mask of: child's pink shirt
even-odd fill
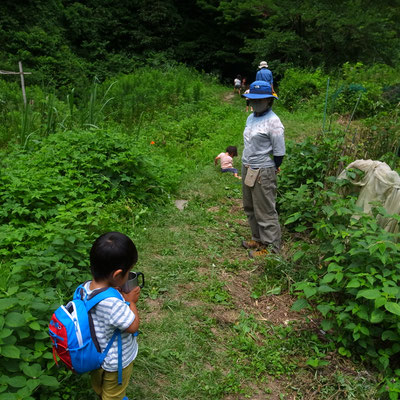
[[[233,168],[233,159],[228,154],[224,153],[220,153],[218,156],[220,159],[221,165],[221,169]]]

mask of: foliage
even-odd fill
[[[270,64],[280,75],[289,66],[315,67],[324,65],[329,68],[333,65],[337,66],[347,61],[354,62],[360,61],[368,63],[372,61],[392,64],[389,60],[393,60],[398,57],[397,41],[396,37],[398,12],[389,1],[373,5],[369,2],[348,0],[339,4],[326,0],[315,3],[309,3],[296,0],[290,0],[282,4],[276,1],[247,1],[239,8],[238,1],[231,2],[231,9],[240,8],[252,8],[258,11],[258,20],[261,20],[262,28],[257,30],[259,34],[255,37],[246,37],[244,51],[253,55],[257,59],[264,59],[267,53],[269,60],[280,60]],[[360,13],[360,8],[366,12]],[[344,51],[338,51],[341,47]]]
[[[2,330],[0,355],[1,391],[9,393],[9,399],[32,398],[33,393],[41,398],[59,399],[61,395],[52,393],[58,382],[70,375],[55,369],[49,349],[49,341],[46,329],[51,313],[60,303],[64,303],[78,283],[88,278],[87,257],[88,247],[94,236],[105,230],[112,230],[113,221],[108,221],[102,216],[108,204],[125,196],[131,200],[129,216],[131,223],[145,205],[159,203],[167,191],[173,189],[173,179],[164,173],[162,164],[154,165],[148,155],[124,135],[117,132],[96,131],[92,132],[68,132],[52,135],[35,147],[33,152],[17,151],[2,159],[0,202],[1,206],[0,219],[1,223],[0,236],[2,258],[0,288],[0,306],[4,315],[0,320]]]
[[[326,86],[326,77],[321,70],[311,71],[300,70],[294,68],[290,68],[285,71],[285,74],[279,85],[279,96],[286,108],[292,111],[301,105],[302,102],[310,101],[313,96],[317,96],[321,94]]]
[[[375,4],[362,0],[349,0],[339,3],[324,0],[317,3],[289,0],[285,2],[257,0],[235,1],[194,0],[182,1],[172,0],[150,3],[143,0],[131,1],[123,0],[117,5],[106,0],[84,1],[54,0],[50,8],[45,0],[15,2],[4,0],[3,4],[7,12],[0,16],[0,39],[4,45],[0,51],[1,69],[14,70],[21,60],[25,69],[34,73],[28,78],[30,83],[61,88],[64,94],[74,87],[82,92],[96,75],[101,81],[121,73],[129,73],[141,66],[159,66],[174,62],[181,62],[229,80],[240,73],[250,81],[254,78],[258,61],[267,58],[276,77],[282,77],[288,67],[310,68],[323,67],[331,70],[348,61],[352,63],[360,61],[367,64],[381,63],[395,65],[399,58],[399,13],[396,0],[385,0]]]
[[[311,229],[314,222],[317,221],[320,215],[321,208],[326,200],[324,194],[326,177],[336,172],[338,164],[341,159],[340,152],[345,137],[340,130],[318,136],[316,139],[306,138],[302,143],[287,142],[287,155],[285,161],[285,170],[280,179],[278,190],[280,195],[277,197],[278,210],[286,216],[285,224],[292,228],[297,232],[302,232],[307,229]]]
[[[285,72],[284,76],[279,85],[279,91],[280,99],[288,110],[293,111],[300,107],[304,111],[311,108],[316,108],[322,113],[322,107],[326,106],[328,115],[338,114],[361,118],[375,116],[381,112],[393,110],[396,106],[396,86],[399,82],[399,75],[397,70],[387,65],[377,64],[373,66],[365,65],[360,62],[353,64],[346,62],[334,73],[329,74],[323,73],[321,69],[309,70],[302,68],[288,68]]]
[[[108,126],[121,125],[137,140],[141,135],[141,131],[146,121],[151,121],[156,113],[169,112],[169,120],[173,117],[190,119],[192,114],[204,109],[206,105],[206,95],[215,97],[214,93],[208,93],[208,85],[214,82],[213,78],[182,66],[175,66],[168,70],[158,69],[138,69],[134,74],[126,75],[100,83],[98,79],[94,78],[92,84],[82,93],[70,89],[63,102],[53,91],[46,92],[37,86],[30,86],[27,90],[28,103],[26,107],[22,106],[21,92],[17,85],[0,80],[0,86],[3,90],[0,100],[0,120],[2,127],[0,131],[0,145],[15,142],[29,147],[31,142],[58,131],[66,131],[71,129],[104,128]],[[192,126],[189,140],[194,133],[198,133],[197,126]]]
[[[317,299],[317,308],[325,318],[322,323],[323,329],[328,331],[334,327],[336,331],[335,339],[340,345],[339,352],[344,355],[350,355],[350,349],[355,348],[362,356],[368,355],[382,369],[393,368],[396,364],[395,358],[400,349],[397,342],[399,337],[398,320],[400,309],[397,303],[400,294],[398,290],[399,280],[398,268],[400,256],[400,246],[396,244],[394,235],[387,232],[380,228],[374,217],[364,215],[356,219],[352,216],[356,210],[347,202],[336,198],[331,205],[323,207],[324,219],[315,225],[316,235],[323,243],[321,250],[323,251],[325,268],[319,273],[312,276],[310,281],[297,283],[295,287],[304,294],[307,299]]]
[[[323,319],[321,326],[338,344],[340,354],[349,357],[354,354],[372,362],[383,371],[388,380],[384,387],[394,396],[397,389],[397,378],[392,378],[397,368],[397,357],[400,347],[397,343],[400,311],[398,299],[400,247],[396,236],[385,231],[377,224],[377,218],[388,217],[382,207],[375,208],[374,215],[365,215],[355,205],[355,197],[344,198],[342,187],[347,181],[338,181],[332,176],[352,159],[345,150],[348,146],[348,138],[339,131],[331,131],[319,135],[316,141],[306,140],[301,143],[288,143],[288,158],[279,184],[282,194],[278,199],[280,211],[288,230],[300,233],[308,231],[310,235],[308,239],[297,244],[293,254],[293,262],[309,265],[310,251],[318,246],[318,254],[314,255],[314,264],[309,271],[308,278],[294,284],[294,290],[300,297],[293,307],[295,311],[307,307],[316,307]],[[382,138],[375,135],[364,137],[363,148],[367,158],[384,159],[392,157],[385,146],[380,147]],[[387,140],[396,141],[396,134],[393,130]],[[360,149],[352,148],[355,157]],[[352,175],[358,171],[349,171]],[[390,216],[398,220],[399,216]]]

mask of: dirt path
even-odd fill
[[[291,277],[290,244],[285,244],[282,256],[258,261],[250,260],[245,249],[240,246],[241,240],[248,237],[249,229],[242,209],[240,183],[231,176],[221,176],[210,166],[200,175],[183,184],[178,198],[189,201],[182,211],[172,204],[159,214],[152,225],[148,226],[139,240],[140,270],[145,272],[148,284],[141,299],[142,319],[142,334],[134,381],[129,394],[131,399],[273,399],[344,399],[343,390],[346,385],[359,395],[348,398],[369,399],[368,388],[373,386],[373,379],[368,372],[337,355],[334,344],[326,340],[314,319],[305,320],[304,315],[290,310],[295,299],[287,290],[294,281]],[[311,359],[323,361],[319,367],[313,368],[306,363]]]

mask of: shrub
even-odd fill
[[[50,349],[47,327],[51,313],[60,304],[69,299],[78,283],[88,278],[88,249],[93,240],[104,228],[102,218],[103,209],[112,204],[116,207],[121,199],[129,197],[132,218],[142,213],[143,208],[160,203],[167,192],[172,189],[173,178],[166,174],[163,164],[154,165],[149,154],[140,149],[125,135],[112,131],[80,131],[52,135],[34,148],[32,152],[17,151],[2,159],[0,175],[0,253],[2,257],[0,285],[0,329],[0,392],[6,392],[9,399],[62,399],[63,393],[53,392],[59,381],[72,377],[64,370],[56,370]],[[113,227],[119,222],[113,221]],[[82,398],[88,397],[81,393]]]
[[[398,324],[400,313],[398,302],[400,295],[399,283],[400,247],[395,241],[395,236],[379,227],[374,216],[365,215],[355,208],[353,200],[344,200],[333,197],[331,204],[323,207],[324,219],[315,224],[316,236],[321,240],[324,257],[324,268],[308,280],[295,285],[297,291],[301,292],[306,299],[317,301],[317,308],[323,316],[322,328],[327,331],[335,328],[334,339],[340,344],[339,353],[343,355],[350,355],[353,350],[363,357],[367,355],[383,370],[397,367],[396,355],[400,352],[400,331]],[[360,218],[353,218],[354,213],[358,213]],[[376,211],[384,214],[383,210]]]
[[[283,103],[283,104],[287,109],[292,111],[303,103],[309,102],[312,98],[317,97],[323,92],[326,86],[326,82],[327,78],[319,68],[313,72],[295,68],[291,68],[286,71],[284,77],[281,81],[279,87],[279,96]]]

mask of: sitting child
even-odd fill
[[[241,179],[241,178],[238,174],[238,170],[235,168],[233,168],[233,157],[237,156],[238,155],[236,146],[228,146],[225,153],[221,153],[217,156],[215,158],[215,165],[217,165],[219,158],[221,165],[221,172],[232,172],[236,178]]]

